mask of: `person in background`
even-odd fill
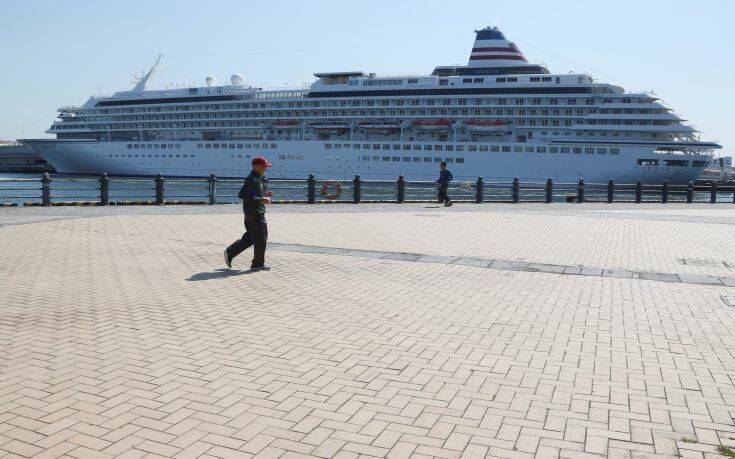
[[[447,168],[447,162],[440,162],[440,174],[439,178],[436,182],[439,188],[438,197],[439,201],[444,203],[444,207],[448,207],[452,205],[451,201],[447,194],[449,183],[453,178],[452,174]]]
[[[225,263],[229,269],[235,257],[252,245],[254,246],[254,256],[250,267],[251,271],[269,270],[271,268],[265,265],[264,259],[268,234],[267,223],[265,217],[265,206],[270,204],[270,199],[274,193],[266,190],[265,172],[272,164],[261,156],[252,159],[252,171],[245,179],[242,187],[238,195],[243,201],[244,221],[246,231],[241,238],[231,244],[224,252]]]

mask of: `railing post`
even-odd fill
[[[397,181],[397,202],[400,203],[404,203],[405,201],[405,180],[403,175],[400,175]]]
[[[217,204],[217,179],[214,173],[209,175],[208,182],[208,204],[213,205]]]
[[[51,183],[52,179],[50,177],[48,173],[44,173],[41,179],[42,187],[42,206],[51,206]]]
[[[155,192],[156,196],[155,201],[156,205],[164,205],[164,186],[165,180],[160,172],[155,179]]]
[[[550,176],[547,180],[546,185],[546,191],[545,202],[548,203],[552,203],[553,201],[553,181],[551,177]]]
[[[664,180],[662,187],[662,196],[661,201],[662,203],[666,203],[668,202],[669,192],[669,184],[668,180]]]
[[[110,180],[108,177],[107,173],[103,173],[99,180],[100,184],[100,205],[105,206],[109,205],[109,184]]]
[[[609,179],[608,183],[607,192],[607,201],[608,203],[612,203],[614,199],[614,181],[613,179]]]
[[[358,204],[356,203],[360,203],[361,199],[361,179],[359,175],[356,175],[353,181],[353,203]]]
[[[642,201],[642,182],[640,179],[636,182],[635,195],[635,202],[637,203],[641,203]]]
[[[714,182],[712,182],[710,192],[710,203],[714,203],[713,204],[717,202],[717,184]]]
[[[519,201],[520,184],[519,179],[518,177],[515,177],[512,184],[512,202],[514,203],[518,203]]]
[[[314,204],[316,195],[316,180],[314,174],[309,174],[307,181],[307,204]]]
[[[687,187],[686,202],[688,203],[692,203],[693,201],[693,182],[689,180]]]
[[[577,203],[583,203],[584,201],[584,196],[585,188],[584,179],[582,178],[581,177],[578,183],[577,198]]]
[[[482,177],[478,177],[476,183],[476,194],[475,199],[476,203],[481,203],[483,202],[484,180]]]

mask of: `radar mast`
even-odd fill
[[[140,92],[146,90],[146,85],[149,80],[154,74],[160,62],[163,55],[159,54],[154,64],[146,74],[141,77],[137,82],[132,91],[136,92]]]

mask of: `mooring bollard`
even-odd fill
[[[397,181],[397,203],[404,203],[405,201],[405,180],[403,175],[400,175]]]
[[[105,206],[109,205],[109,186],[110,180],[108,177],[107,173],[103,173],[99,180],[100,184],[100,205]]]
[[[42,187],[42,206],[51,206],[51,183],[52,179],[50,177],[48,173],[44,173],[41,179]]]
[[[483,202],[484,180],[482,177],[478,177],[476,183],[476,194],[475,199],[476,203],[481,203]]]
[[[668,180],[664,180],[662,187],[662,196],[661,201],[662,203],[666,203],[668,202],[669,192],[669,184]]]
[[[356,203],[360,203],[361,199],[361,179],[359,175],[356,175],[353,181],[353,203],[358,204]]]
[[[612,203],[614,199],[614,181],[613,179],[609,179],[608,183],[607,192],[607,201],[608,203]]]
[[[164,186],[165,180],[160,172],[155,179],[155,195],[156,193],[155,201],[156,205],[164,205]]]
[[[584,201],[585,184],[583,178],[580,178],[579,183],[578,181],[577,198],[577,203],[583,203]]]
[[[315,204],[316,188],[316,180],[314,174],[309,174],[307,181],[307,204]]]
[[[637,203],[641,203],[642,201],[642,182],[640,179],[636,182],[635,195],[635,202]]]
[[[717,184],[714,182],[712,182],[710,190],[710,203],[714,203],[713,204],[717,202]]]
[[[214,173],[209,175],[208,182],[208,204],[213,205],[217,204],[217,179]]]
[[[687,187],[686,202],[688,203],[692,203],[693,201],[693,182],[689,180]]]
[[[546,185],[546,191],[545,202],[548,203],[552,203],[553,201],[553,181],[551,177],[550,176],[547,180]]]
[[[514,203],[518,203],[519,201],[520,182],[518,177],[515,177],[512,184],[512,202]]]

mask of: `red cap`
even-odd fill
[[[272,166],[272,165],[266,158],[262,156],[257,156],[259,157],[255,157],[252,161],[252,165],[262,165],[268,167]]]

